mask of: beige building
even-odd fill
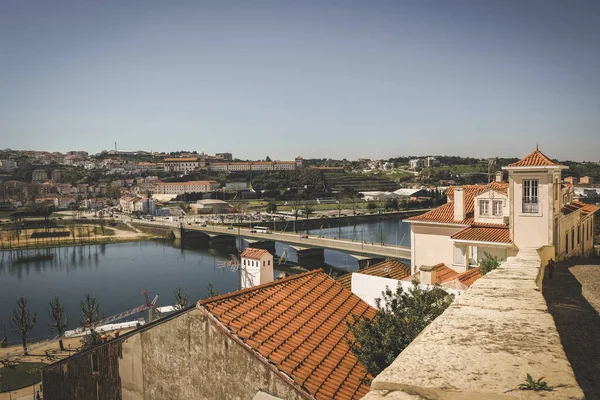
[[[203,192],[210,192],[217,189],[221,186],[215,181],[209,180],[211,181],[199,181],[177,182],[163,182],[159,181],[154,184],[155,189],[154,192],[156,194],[172,194],[177,195],[186,193]]]
[[[191,204],[190,206],[192,210],[195,214],[211,214],[226,213],[233,209],[227,202],[221,200],[215,199],[202,199],[204,200],[199,200],[195,203]]]
[[[241,289],[250,288],[262,284],[271,282],[274,280],[273,263],[273,256],[267,250],[247,247],[240,255],[241,281]]]
[[[42,182],[48,179],[48,175],[46,170],[42,169],[37,169],[32,172],[32,181],[35,182]]]
[[[251,171],[265,171],[288,170],[294,170],[302,168],[302,157],[296,157],[295,161],[261,161],[239,162],[231,162],[225,163],[221,162],[215,163],[210,163],[207,167],[208,170],[214,172],[228,172]]]
[[[411,259],[413,272],[417,272],[421,266],[433,266],[442,263],[460,273],[478,266],[485,253],[497,256],[501,261],[516,254],[519,249],[555,246],[555,258],[562,259],[571,256],[589,254],[593,249],[593,229],[596,206],[573,200],[573,190],[571,185],[564,185],[561,181],[561,171],[568,167],[555,163],[537,149],[523,159],[504,168],[509,173],[508,182],[503,182],[499,179],[487,185],[472,185],[449,188],[447,192],[448,202],[433,210],[407,220],[411,225]]]
[[[195,157],[188,157],[184,158],[168,158],[164,159],[164,172],[182,172],[187,173],[198,169],[204,166],[204,162],[199,160]]]

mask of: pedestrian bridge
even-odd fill
[[[189,225],[177,229],[176,236],[183,234],[185,240],[186,232],[202,232],[211,237],[225,235],[233,236],[251,240],[281,242],[289,245],[299,250],[314,249],[319,248],[336,250],[350,254],[360,259],[361,257],[368,258],[380,257],[383,258],[391,258],[410,259],[410,247],[392,245],[377,243],[368,243],[343,239],[337,239],[320,237],[312,235],[302,235],[297,233],[287,232],[277,232],[263,233],[253,232],[250,228],[218,226],[209,226]]]

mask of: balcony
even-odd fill
[[[536,202],[523,202],[522,207],[522,212],[525,213],[531,213],[535,214],[539,212],[539,204]]]

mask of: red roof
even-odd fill
[[[469,225],[474,224],[474,197],[490,189],[503,193],[507,193],[508,187],[508,182],[493,182],[486,185],[468,185],[462,186],[464,193],[465,219],[462,221],[454,221],[454,187],[450,187],[446,192],[449,202],[430,211],[420,215],[408,218],[407,221],[423,222],[446,223],[450,224]]]
[[[596,212],[599,209],[596,205],[585,203],[578,201],[572,201],[572,202],[563,206],[562,211],[565,215],[569,214],[580,209],[582,214],[585,215]]]
[[[560,164],[553,161],[545,155],[536,147],[536,150],[522,159],[515,163],[509,164],[509,167],[519,167],[540,166],[555,166]]]
[[[449,280],[455,279],[458,273],[444,264],[441,263],[434,266],[435,276],[435,281],[431,282],[434,284],[440,284]],[[432,273],[433,275],[433,270]]]
[[[268,253],[268,251],[263,249],[256,248],[252,248],[248,247],[241,253],[240,257],[259,260],[257,259],[259,259],[263,256]]]
[[[321,271],[317,270],[224,295],[213,297],[199,302],[197,308],[206,310],[221,324],[224,331],[240,340],[242,344],[262,361],[273,366],[293,380],[297,390],[317,399],[360,399],[368,393],[369,386],[364,379],[373,379],[352,352],[348,339],[352,344],[353,338],[346,324],[354,322],[351,315],[375,318],[375,309]]]
[[[409,266],[394,259],[389,259],[382,262],[363,268],[356,272],[357,273],[374,276],[383,277],[400,280],[410,276],[411,270]],[[338,277],[336,280],[345,287],[351,291],[352,273],[348,273]]]
[[[473,226],[462,230],[451,236],[452,239],[468,241],[493,242],[494,243],[511,243],[508,226]]]
[[[476,268],[472,269],[471,269],[461,273],[454,278],[461,282],[463,284],[467,286],[469,286],[472,284],[478,279],[484,275],[481,272],[479,267]]]

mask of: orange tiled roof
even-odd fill
[[[409,276],[411,272],[410,267],[397,260],[389,259],[382,262],[360,269],[357,273],[374,276],[390,278],[392,279],[401,280]],[[346,288],[351,290],[352,273],[348,273],[338,277],[336,280]]]
[[[453,278],[456,279],[463,284],[467,286],[471,286],[476,280],[483,276],[481,272],[479,267],[476,268],[472,269],[471,269],[461,273],[457,275],[457,276]]]
[[[256,248],[247,247],[241,254],[240,257],[248,258],[251,259],[255,259],[257,260],[267,253],[268,253],[267,250]]]
[[[509,163],[509,167],[519,167],[540,166],[549,166],[560,165],[553,161],[545,155],[536,147],[536,150],[517,162],[510,164]]]
[[[563,206],[562,210],[563,214],[567,215],[571,213],[580,209],[582,214],[585,215],[596,212],[599,208],[597,206],[592,204],[584,203],[580,201],[572,201],[572,202]]]
[[[435,280],[432,284],[440,284],[443,282],[454,279],[458,274],[458,273],[444,264],[441,263],[434,266],[435,276]]]
[[[470,241],[490,242],[497,243],[511,243],[508,226],[473,226],[462,230],[451,236],[451,239]]]
[[[446,192],[449,202],[430,211],[420,215],[408,218],[407,221],[423,222],[446,223],[464,225],[470,225],[474,223],[474,197],[490,189],[503,193],[507,193],[508,187],[508,182],[493,182],[486,185],[468,185],[462,186],[464,193],[465,219],[462,221],[454,221],[454,187],[450,187]]]
[[[346,324],[353,322],[351,315],[375,318],[375,309],[321,271],[317,270],[254,287],[200,301],[196,307],[206,310],[232,335],[238,338],[248,350],[258,353],[281,372],[289,376],[300,390],[317,399],[360,399],[368,393],[369,387],[363,379],[373,379],[353,354],[347,340],[354,340]]]

